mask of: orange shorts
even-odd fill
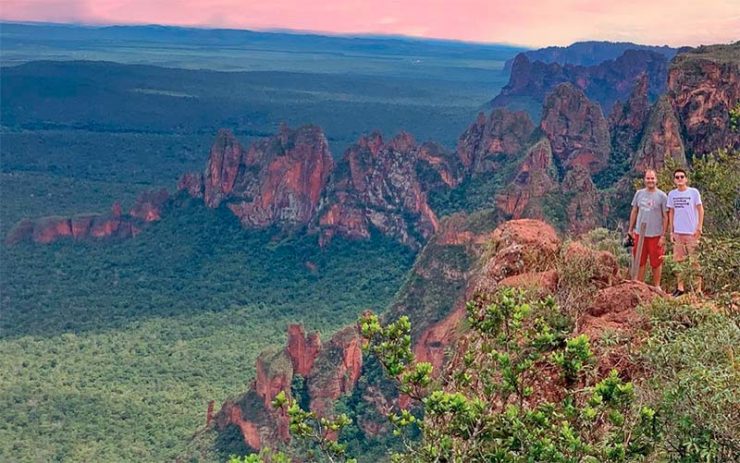
[[[661,237],[659,235],[654,237],[645,237],[639,265],[641,267],[646,265],[648,257],[650,258],[650,264],[652,268],[657,268],[662,264],[664,252],[662,247],[659,242]],[[635,236],[635,244],[633,248],[633,256],[636,256],[641,237],[637,233]]]
[[[686,257],[695,253],[698,243],[697,238],[690,234],[674,234],[674,245],[673,256],[674,260],[678,262],[684,260]]]

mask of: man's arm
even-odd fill
[[[700,237],[703,231],[704,209],[703,204],[699,204],[695,207],[697,208],[698,218],[698,223],[697,228],[694,234],[695,237],[698,238]]]
[[[628,232],[629,235],[634,239],[635,239],[634,233],[634,229],[636,222],[637,216],[639,211],[637,207],[633,206],[630,213]]]
[[[670,213],[671,209],[667,209],[662,213],[663,217],[663,226],[661,235],[659,240],[659,244],[662,246],[663,245],[665,241],[665,237],[669,229],[669,223]]]
[[[667,223],[667,229],[670,234],[670,238],[671,242],[675,242],[673,230],[674,210],[674,208],[668,208],[668,212],[667,214],[668,218]]]

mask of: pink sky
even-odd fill
[[[638,42],[649,44],[690,45],[732,42],[740,39],[740,0],[419,0],[95,0],[3,0],[0,9],[0,19],[22,21],[79,22],[94,24],[158,24],[255,29],[279,28],[344,34],[361,33],[395,34],[485,42],[509,43],[533,46],[566,45],[575,41],[588,39]]]

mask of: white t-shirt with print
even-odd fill
[[[696,232],[698,225],[698,215],[697,206],[702,204],[701,196],[698,190],[689,186],[686,190],[682,191],[675,189],[668,193],[667,207],[673,210],[673,232],[679,234],[692,234]]]

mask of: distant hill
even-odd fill
[[[596,65],[604,61],[615,59],[620,56],[627,50],[631,49],[652,51],[664,55],[668,61],[676,54],[677,49],[666,46],[658,46],[642,45],[629,42],[585,41],[574,43],[566,47],[554,46],[523,52],[530,61],[541,61],[545,63],[572,64],[586,66]],[[514,59],[508,59],[505,65],[505,71],[510,72]]]
[[[81,49],[105,49],[105,58],[117,61],[109,55],[123,53],[128,48],[141,49],[158,45],[174,54],[184,47],[199,46],[215,49],[249,50],[254,53],[261,51],[282,51],[286,53],[304,53],[309,52],[327,56],[388,54],[398,56],[432,57],[436,59],[459,57],[500,61],[508,59],[526,48],[500,44],[484,44],[434,39],[430,40],[398,36],[334,36],[293,32],[268,32],[232,29],[210,29],[152,25],[126,26],[90,26],[66,24],[30,24],[6,22],[0,24],[0,37],[3,43],[3,62],[38,60],[39,56],[23,58],[22,53],[29,50],[38,51],[35,46],[41,45],[55,51],[56,59],[80,58],[72,52]],[[151,58],[163,59],[162,55]],[[157,61],[143,61],[153,64]]]

